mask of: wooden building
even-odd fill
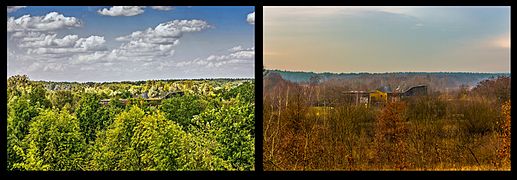
[[[344,92],[346,98],[350,100],[347,101],[357,105],[363,105],[367,107],[374,106],[379,106],[391,101],[398,101],[405,98],[416,96],[423,96],[428,94],[428,90],[426,85],[420,85],[411,87],[407,90],[403,92],[393,92],[388,86],[384,86],[377,89],[369,92],[365,91],[350,91]]]
[[[420,86],[415,86],[410,88],[401,95],[404,97],[419,96],[426,95],[428,94],[428,90],[426,85],[418,85]]]

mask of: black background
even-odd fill
[[[7,58],[3,63],[3,73],[1,93],[1,108],[2,112],[0,134],[0,144],[2,145],[0,159],[2,163],[1,174],[9,179],[16,179],[20,176],[46,176],[51,179],[57,176],[78,176],[88,178],[99,176],[117,176],[141,178],[143,176],[150,176],[170,178],[178,178],[169,176],[179,176],[186,179],[195,178],[223,178],[234,177],[239,179],[256,177],[265,178],[272,176],[283,178],[324,178],[333,177],[341,179],[388,178],[419,178],[423,177],[438,178],[446,177],[467,178],[479,177],[484,178],[513,178],[513,172],[485,171],[463,171],[459,172],[447,171],[443,172],[427,171],[336,171],[329,172],[325,171],[302,172],[298,171],[268,172],[263,171],[262,151],[263,133],[262,101],[263,89],[262,73],[263,65],[263,25],[262,20],[263,6],[367,6],[463,6],[511,6],[510,0],[477,1],[473,0],[378,0],[337,0],[333,1],[327,0],[257,0],[165,0],[159,1],[151,0],[103,1],[97,0],[81,1],[77,0],[59,1],[39,1],[17,0],[15,1],[2,1],[4,5],[45,6],[97,6],[104,5],[108,6],[119,5],[147,5],[192,6],[255,6],[255,81],[256,107],[255,111],[256,123],[255,128],[256,132],[255,147],[255,171],[242,172],[232,171],[194,171],[180,172],[176,171],[168,172],[82,172],[30,172],[6,171],[7,165],[6,142],[7,138],[7,91]],[[3,17],[5,22],[7,17]],[[7,42],[5,38],[2,42]],[[7,57],[7,51],[4,56]]]

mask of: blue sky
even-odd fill
[[[151,6],[143,7],[134,6],[122,7],[101,6],[97,7],[76,7],[68,6],[54,7],[40,6],[38,7],[8,7],[7,37],[8,65],[8,76],[19,74],[27,74],[31,79],[40,80],[71,81],[109,81],[188,78],[244,78],[254,77],[254,7],[205,7],[189,6],[173,7],[169,6],[155,7]]]
[[[264,64],[265,68],[324,72],[390,72],[409,71],[498,72],[510,72],[510,7],[504,7],[264,7]]]

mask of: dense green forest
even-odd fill
[[[7,170],[254,170],[255,109],[254,80],[247,79],[189,80],[154,80],[135,82],[85,83],[32,81],[25,75],[17,75],[8,78],[7,93],[8,107]],[[109,103],[104,104],[100,101],[109,99]]]

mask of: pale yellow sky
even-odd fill
[[[367,8],[355,7],[351,8],[343,7],[298,7],[294,8],[286,7],[264,7],[264,66],[268,69],[297,70],[323,72],[382,72],[405,71],[431,71],[510,72],[510,25],[509,21],[510,9],[506,7],[430,7],[426,8],[418,7],[379,7]]]

